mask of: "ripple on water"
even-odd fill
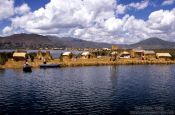
[[[42,113],[53,114],[59,113],[70,114],[107,114],[116,113],[120,114],[129,113],[129,111],[134,110],[134,107],[141,106],[160,106],[167,110],[170,109],[175,111],[175,99],[174,95],[175,85],[175,65],[124,65],[120,66],[104,66],[94,67],[96,66],[88,67],[62,68],[60,69],[33,69],[33,72],[30,74],[26,74],[19,70],[15,70],[11,69],[0,72],[0,114],[11,113],[15,113],[19,114],[23,113],[30,114],[38,114]]]

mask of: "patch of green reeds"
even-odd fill
[[[8,60],[8,59],[13,57],[13,52],[1,52],[0,55],[0,65],[4,65]]]

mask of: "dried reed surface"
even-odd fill
[[[95,58],[91,59],[69,59],[61,61],[59,60],[61,59],[56,59],[48,61],[47,63],[50,64],[58,64],[63,67],[67,67],[82,66],[91,66],[108,65],[128,65],[145,64],[175,64],[175,61],[171,60],[172,61],[160,60],[157,59],[153,60],[149,60],[133,59],[134,58],[128,59],[118,59],[115,61],[110,61],[110,58],[109,57],[105,57],[103,58],[98,58],[100,59]],[[23,67],[24,61],[16,61],[18,62],[11,60],[13,59],[9,59],[5,64],[6,65],[0,65],[0,68],[21,68]],[[29,62],[30,65],[34,68],[40,67],[38,66],[43,63],[42,61],[38,59],[34,59],[34,61],[33,62]]]

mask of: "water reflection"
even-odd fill
[[[21,69],[8,69],[4,71],[0,71],[0,110],[0,114],[19,114],[23,113],[30,114],[51,114],[55,113],[72,114],[127,114],[137,106],[156,106],[158,105],[167,109],[174,109],[175,105],[174,89],[175,91],[175,73],[174,71],[175,65],[130,65],[122,65],[120,66],[104,66],[63,68],[55,69],[33,69],[33,72],[29,74],[23,73]]]
[[[4,74],[5,70],[6,69],[0,69],[0,76]]]
[[[118,66],[109,66],[110,74],[111,79],[113,77],[117,77],[118,71]]]

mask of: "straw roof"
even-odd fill
[[[144,54],[155,54],[155,52],[151,50],[146,50],[145,49]]]
[[[115,51],[114,51],[110,54],[114,55],[119,53]]]
[[[156,56],[159,57],[173,57],[168,53],[156,53]]]
[[[112,50],[109,48],[101,48],[104,50]]]
[[[123,54],[129,54],[129,52],[125,51],[123,52],[121,53]]]
[[[90,55],[90,52],[84,52],[80,55],[85,56]]]
[[[145,51],[145,50],[134,49],[133,51],[136,52],[141,53]]]
[[[65,52],[61,55],[66,56],[68,56],[72,54],[71,52]]]
[[[24,57],[25,58],[26,57],[26,53],[24,52],[14,52],[13,55],[13,57]]]

